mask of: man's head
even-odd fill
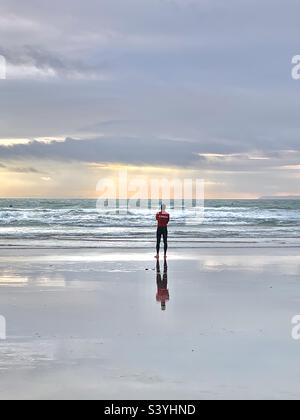
[[[164,211],[166,211],[166,205],[164,204],[161,205],[161,210]]]

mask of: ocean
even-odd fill
[[[106,210],[98,211],[96,207],[96,200],[68,200],[0,199],[0,247],[5,248],[11,247],[30,248],[111,248],[150,248],[154,246],[156,225],[155,218],[156,210],[141,209],[131,210],[126,215]],[[205,200],[204,219],[190,223],[188,212],[170,209],[171,223],[169,228],[170,240],[170,245],[177,248],[220,246],[300,246],[300,200]]]

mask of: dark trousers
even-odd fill
[[[168,230],[165,226],[165,228],[158,228],[157,231],[157,245],[156,250],[157,248],[157,254],[159,254],[160,250],[161,239],[163,236],[164,246],[164,251],[166,255],[168,248]]]

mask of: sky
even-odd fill
[[[299,195],[300,165],[300,80],[296,81],[291,76],[293,56],[300,54],[300,32],[298,20],[300,5],[298,0],[145,0],[26,0],[0,0],[0,54],[6,59],[6,79],[0,81],[0,197],[97,197],[96,184],[102,177],[115,176],[119,169],[128,169],[133,176],[156,177],[166,172],[171,176],[203,178],[206,198],[252,198],[277,195]]]

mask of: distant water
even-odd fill
[[[155,236],[155,210],[131,210],[129,214],[120,216],[106,210],[99,212],[96,208],[96,200],[15,200],[1,199],[0,204],[0,247],[89,247],[152,247]],[[182,246],[187,247],[210,246],[232,244],[236,246],[253,245],[283,245],[287,246],[300,245],[300,200],[206,200],[205,205],[205,217],[203,223],[198,223],[193,225],[187,224],[187,215],[178,210],[171,212],[170,239],[174,247]]]

